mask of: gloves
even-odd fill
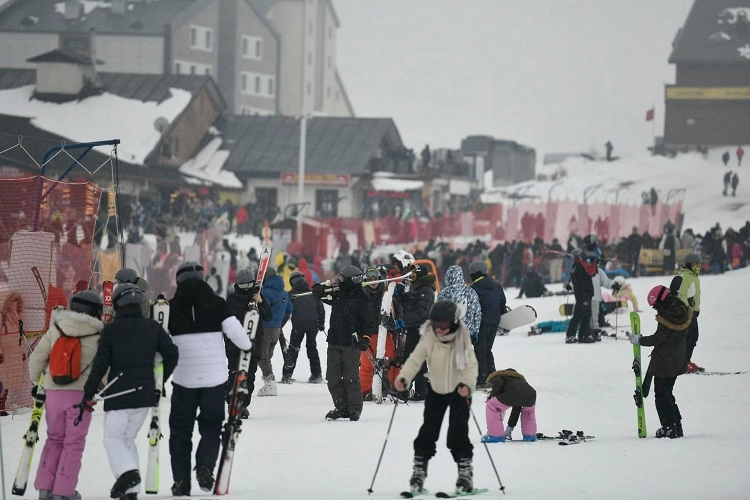
[[[355,332],[352,336],[352,340],[353,346],[359,347],[360,351],[365,351],[369,348],[370,344],[370,337],[366,335],[360,336]]]
[[[32,387],[31,392],[32,398],[36,399],[39,387],[38,384],[34,384]]]
[[[507,425],[504,436],[506,440],[512,440],[512,431],[514,430],[514,426]]]
[[[93,412],[93,408],[96,403],[92,398],[89,398],[84,395],[82,401],[73,407],[79,409],[79,414],[74,420],[74,426],[78,426],[82,420],[85,412]]]
[[[315,283],[311,289],[313,295],[318,298],[330,300],[332,297],[333,288],[330,280],[319,283]]]
[[[406,383],[406,379],[402,377],[399,377],[394,380],[394,389],[399,392],[405,391],[407,387]]]
[[[406,327],[405,321],[403,318],[399,318],[395,320],[394,327],[395,330],[404,330]],[[695,312],[694,315],[696,314]]]
[[[634,333],[629,333],[628,335],[629,341],[632,343],[630,344],[639,345],[640,343],[640,335],[632,334]]]
[[[323,284],[321,283],[316,283],[311,287],[312,295],[318,298],[322,298],[324,291]]]
[[[564,287],[566,291],[571,292],[573,288],[571,284],[572,283],[566,283]]]
[[[403,283],[399,283],[395,286],[394,295],[394,296],[398,296],[404,293],[405,293],[405,286]]]

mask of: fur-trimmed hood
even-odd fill
[[[491,384],[493,379],[497,377],[507,377],[516,378],[522,380],[526,380],[524,376],[516,371],[512,369],[506,369],[500,370],[495,371],[488,376],[487,380],[487,384]]]
[[[86,314],[65,309],[57,309],[52,312],[51,321],[51,328],[57,325],[64,331],[67,336],[75,337],[80,336],[86,336],[101,332],[104,326],[103,322],[99,319]]]
[[[670,329],[677,331],[682,331],[687,329],[692,321],[693,313],[693,308],[686,306],[680,300],[674,297],[670,297],[659,310],[655,318],[658,323]]]

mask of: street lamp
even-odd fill
[[[597,185],[592,185],[585,188],[583,194],[583,200],[584,204],[587,204],[588,200],[588,198],[596,192],[596,190],[602,186],[602,184],[595,184]]]

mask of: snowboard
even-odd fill
[[[383,371],[376,368],[382,364],[385,354],[385,350],[388,333],[388,326],[393,324],[392,304],[396,283],[397,282],[393,281],[387,284],[382,298],[379,316],[380,318],[378,329],[378,338],[376,348],[376,359],[381,364],[373,364],[373,370],[372,391],[373,399],[378,402],[382,402],[383,398],[383,380],[381,376]]]
[[[502,315],[499,328],[505,331],[509,331],[514,329],[534,322],[537,318],[537,314],[535,309],[528,305],[521,305]]]

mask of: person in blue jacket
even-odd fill
[[[263,329],[263,336],[259,345],[259,360],[258,364],[261,369],[264,382],[264,386],[259,389],[257,396],[277,396],[277,390],[276,383],[271,362],[274,350],[280,338],[282,328],[289,319],[294,309],[291,299],[286,291],[284,282],[274,269],[269,267],[266,272],[263,282],[263,286],[261,294],[264,300],[271,306],[273,318],[269,321],[262,321]]]

